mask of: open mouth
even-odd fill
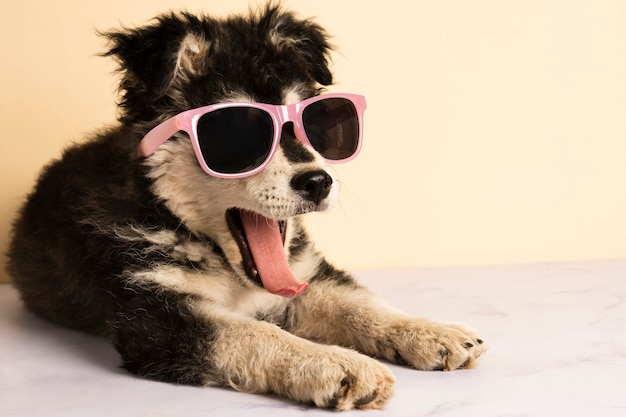
[[[249,279],[261,285],[270,293],[288,297],[293,297],[299,294],[307,288],[308,284],[298,282],[289,268],[284,246],[287,222],[274,220],[253,212],[241,209],[232,208],[226,211],[226,219],[230,230],[239,247],[243,261],[244,270]]]

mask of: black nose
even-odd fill
[[[322,170],[311,171],[305,172],[294,177],[291,182],[291,185],[293,189],[301,193],[304,198],[318,204],[325,198],[327,197],[330,191],[333,181],[329,174]]]

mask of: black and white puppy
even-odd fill
[[[117,58],[121,78],[120,123],[67,150],[61,158],[46,167],[14,223],[8,268],[27,308],[52,322],[104,336],[116,346],[128,371],[156,380],[208,386],[229,386],[249,393],[273,393],[300,402],[342,410],[380,408],[392,394],[394,379],[389,369],[371,356],[423,370],[450,370],[472,366],[486,348],[480,337],[466,328],[408,316],[396,311],[353,280],[349,274],[333,267],[317,252],[301,226],[300,215],[329,208],[337,198],[338,184],[321,149],[297,133],[296,119],[277,126],[279,143],[273,153],[253,175],[210,175],[196,155],[203,155],[183,127],[168,121],[179,113],[218,103],[257,103],[291,105],[322,95],[323,87],[331,84],[328,35],[316,24],[271,5],[261,11],[222,19],[179,13],[161,15],[147,26],[106,33],[111,49],[105,54]],[[137,157],[139,143],[152,128],[169,124],[174,130],[141,157]],[[219,135],[262,136],[245,130],[249,122],[242,120],[226,127]]]

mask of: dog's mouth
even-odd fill
[[[270,293],[288,297],[294,297],[302,292],[307,288],[308,284],[298,282],[289,268],[284,246],[287,222],[274,220],[253,212],[241,209],[232,208],[226,211],[226,219],[231,232],[239,247],[243,260],[243,267],[248,278],[261,285]]]

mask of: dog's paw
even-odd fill
[[[367,358],[369,363],[365,363],[357,364],[357,369],[351,370],[346,370],[332,399],[330,406],[340,411],[349,410],[354,408],[361,409],[382,409],[385,403],[392,395],[395,380],[391,372],[388,368],[374,360]]]
[[[332,408],[342,411],[354,409],[382,409],[386,401],[392,396],[395,379],[389,368],[378,361],[353,351],[334,347],[329,347],[323,358],[318,358],[306,364],[306,376],[300,379],[297,385],[311,396],[312,401],[319,407]]]
[[[392,352],[388,352],[388,357],[397,363],[409,365],[420,370],[435,370],[446,371],[465,368],[470,368],[475,365],[476,359],[486,352],[487,346],[483,340],[472,330],[461,325],[440,323],[423,319],[405,319],[394,324],[390,335],[390,339]]]

